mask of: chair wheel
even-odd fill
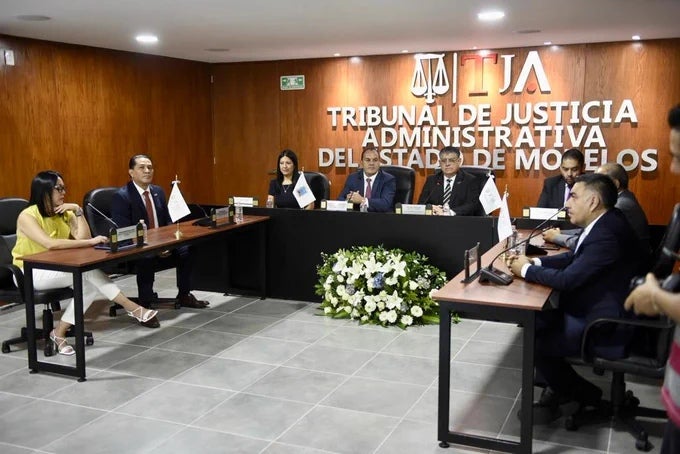
[[[88,336],[87,338],[86,336],[86,345],[89,346],[90,346],[94,344],[94,340],[92,336]]]
[[[2,353],[5,354],[9,353],[10,352],[10,348],[8,344],[2,343]]]
[[[640,451],[649,452],[647,451],[651,450],[651,445],[647,439],[637,439],[635,445],[636,449]]]
[[[570,416],[565,419],[565,429],[569,431],[575,431],[578,429],[578,425],[576,421],[573,416]]]

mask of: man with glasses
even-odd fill
[[[481,205],[479,199],[481,187],[479,179],[473,175],[460,169],[462,159],[460,150],[456,147],[448,146],[442,149],[439,154],[439,160],[441,171],[427,178],[420,195],[418,204],[433,204],[433,214],[440,215],[478,215],[481,211]]]

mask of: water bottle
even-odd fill
[[[144,244],[148,244],[148,228],[144,220],[140,218],[139,222],[141,225],[143,229],[143,240]]]
[[[234,219],[236,223],[242,223],[243,221],[243,207],[240,205],[236,205],[235,208],[235,219]]]

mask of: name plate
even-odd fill
[[[230,205],[235,205],[245,207],[255,207],[259,206],[259,202],[257,197],[230,196],[228,199]]]
[[[560,209],[553,208],[527,207],[523,209],[523,216],[531,219],[540,220],[545,220],[555,216]],[[560,212],[556,219],[565,219],[565,212]]]
[[[95,245],[95,249],[99,249],[106,250],[113,253],[136,246],[141,248],[144,244],[143,237],[143,232],[140,227],[138,232],[138,226],[135,225],[116,229],[111,227],[108,237],[108,243],[103,243]]]
[[[321,200],[321,209],[329,211],[347,211],[352,209],[352,204],[342,200]]]
[[[407,204],[397,203],[395,206],[395,213],[398,214],[424,215],[432,215],[432,205],[430,204],[425,205],[421,204]]]
[[[128,226],[130,227],[117,228],[117,237],[119,242],[136,239],[137,235],[137,230],[136,226]]]
[[[221,226],[232,224],[235,222],[233,221],[234,215],[234,209],[233,205],[229,205],[229,206],[221,208],[213,209],[211,211],[211,227],[214,228]]]

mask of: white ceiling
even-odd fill
[[[0,0],[0,34],[12,35],[209,62],[227,62],[332,57],[335,52],[345,56],[401,53],[404,49],[413,52],[536,46],[548,41],[559,44],[629,40],[636,33],[644,39],[680,37],[680,0],[340,0]],[[495,23],[480,23],[475,14],[486,9],[499,9],[505,12],[505,19]],[[134,41],[134,36],[143,32],[157,34],[160,40],[157,44],[144,46]],[[43,15],[51,17],[50,21],[32,22],[17,20],[17,15]],[[524,30],[541,30],[530,34],[517,33]],[[217,52],[206,49],[230,49]]]

